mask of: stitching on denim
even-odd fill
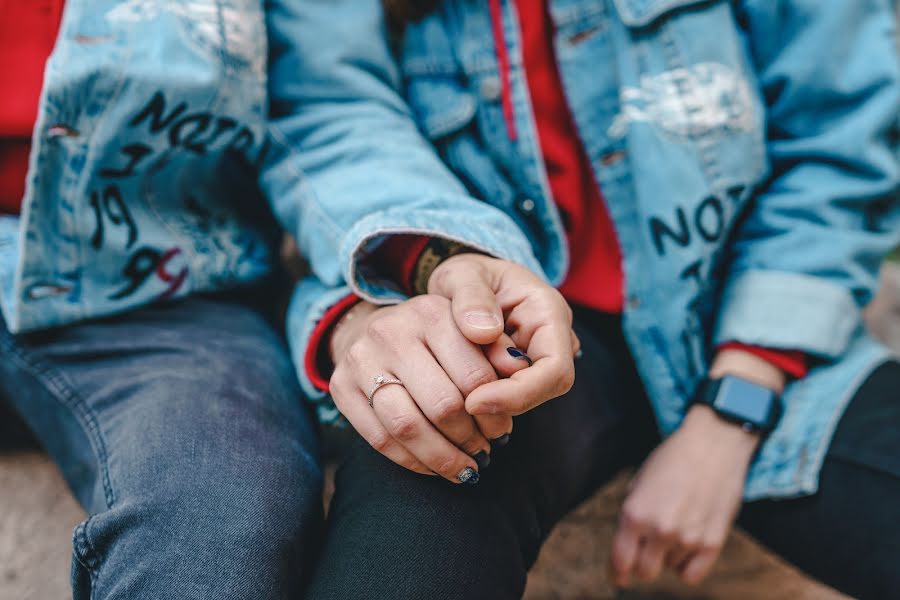
[[[87,570],[91,573],[93,584],[93,574],[99,566],[99,555],[87,534],[87,528],[94,517],[90,516],[75,529],[73,542],[74,554],[77,561]]]
[[[80,395],[69,385],[65,378],[55,367],[28,353],[11,339],[7,334],[0,337],[3,351],[10,355],[40,381],[44,386],[62,406],[69,410],[81,426],[82,430],[87,434],[99,465],[103,484],[105,501],[109,509],[115,504],[115,495],[113,491],[109,474],[106,446],[95,414]]]

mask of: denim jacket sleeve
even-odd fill
[[[775,348],[792,348],[828,358],[843,353],[853,332],[860,326],[860,307],[872,297],[879,261],[900,239],[900,206],[897,144],[900,77],[894,15],[890,0],[745,0],[743,10],[750,48],[768,108],[767,150],[773,174],[735,235],[730,275],[724,289],[715,342],[732,340]]]
[[[349,291],[376,303],[396,302],[405,298],[396,286],[367,269],[363,258],[390,234],[413,233],[453,239],[488,253],[522,264],[538,273],[543,273],[526,237],[510,218],[501,211],[470,196],[419,131],[399,91],[399,73],[388,44],[381,0],[270,0],[266,3],[269,51],[270,135],[273,143],[261,173],[260,182],[283,226],[294,235],[315,276],[316,285],[301,286],[296,293],[292,317],[291,343],[294,353],[302,352],[327,299],[338,300]],[[306,392],[314,391],[299,368]],[[332,290],[346,286],[340,294]]]
[[[399,72],[389,48],[381,0],[270,0],[266,2],[269,51],[270,134],[273,144],[261,173],[260,182],[283,226],[294,235],[315,276],[315,283],[298,287],[292,307],[291,346],[301,356],[313,327],[328,305],[352,291],[363,298],[378,303],[398,302],[404,298],[398,288],[366,268],[363,258],[390,234],[413,233],[449,238],[542,272],[526,237],[510,218],[501,211],[471,197],[419,131],[399,91]],[[300,368],[305,391],[319,397]]]
[[[345,282],[363,298],[381,302],[398,297],[396,291],[360,266],[358,261],[392,233],[418,233],[456,239],[479,249],[524,264],[541,274],[527,237],[504,212],[470,196],[419,130],[399,90],[399,72],[388,46],[381,0],[279,0],[268,11],[270,46],[270,129],[274,142],[261,180],[279,218],[296,237],[301,250],[317,277],[328,286]]]

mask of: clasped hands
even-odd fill
[[[336,366],[329,385],[334,402],[346,419],[372,447],[399,465],[418,473],[441,476],[453,483],[474,483],[489,461],[491,441],[508,439],[515,417],[569,391],[575,379],[574,359],[580,344],[572,329],[572,311],[560,293],[522,266],[477,254],[462,254],[447,259],[436,268],[429,281],[427,294],[387,308],[361,303],[348,312],[333,332],[329,350]],[[610,578],[619,585],[655,580],[666,566],[688,583],[698,583],[708,574],[720,552],[740,506],[746,472],[759,439],[720,419],[704,406],[690,408],[682,426],[652,453],[635,477],[621,513],[609,564]],[[783,374],[755,358],[736,350],[717,355],[710,373],[743,376],[777,388],[784,384]],[[376,376],[403,381],[403,385],[388,385],[378,388],[370,407],[368,397]]]
[[[528,270],[513,263],[476,254],[462,254],[447,259],[436,268],[429,281],[427,294],[387,308],[360,303],[341,320],[331,338],[330,349],[335,367],[329,386],[336,406],[357,432],[381,453],[403,467],[424,474],[437,474],[454,483],[478,481],[473,475],[489,461],[492,440],[504,440],[512,431],[512,418],[570,390],[575,378],[573,358],[579,344],[572,330],[572,311],[560,293]],[[379,387],[370,406],[367,399],[376,376],[401,380],[404,384]]]

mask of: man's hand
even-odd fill
[[[466,410],[478,418],[479,425],[491,421],[494,415],[515,416],[528,411],[547,400],[560,396],[571,388],[575,375],[573,359],[579,343],[572,330],[572,311],[560,293],[528,270],[514,263],[477,254],[460,254],[447,259],[436,268],[428,283],[428,292],[451,300],[453,317],[462,334],[471,342],[485,346],[486,353],[492,364],[500,365],[509,359],[509,348],[524,350],[533,362],[533,366],[510,374],[509,378],[493,381],[477,388],[466,397]]]
[[[472,457],[477,455],[483,464],[491,449],[488,440],[500,437],[512,430],[512,417],[495,418],[488,424],[479,424],[465,411],[465,398],[478,388],[497,381],[496,366],[490,363],[481,348],[464,337],[454,322],[449,300],[429,295],[417,297],[395,306],[381,308],[365,303],[358,304],[339,322],[330,340],[330,350],[335,366],[329,387],[335,404],[359,434],[377,450],[401,466],[425,474],[438,474],[455,483],[465,480],[477,481],[467,469],[477,472],[480,467]],[[398,378],[404,385],[386,385],[377,390],[371,408],[367,399],[375,377],[382,373],[386,379]],[[528,366],[508,355],[498,364],[501,371],[508,375]]]
[[[708,574],[719,555],[741,505],[743,488],[748,467],[759,443],[759,435],[745,432],[737,425],[724,421],[707,406],[698,405],[691,408],[680,428],[649,456],[633,481],[631,490],[623,506],[610,560],[610,577],[619,586],[629,586],[633,575],[644,581],[654,581],[665,567],[672,568],[687,584],[697,584]],[[718,355],[709,374],[715,379],[730,374],[760,383],[780,392],[786,378],[781,371],[751,354],[740,350],[725,350]]]

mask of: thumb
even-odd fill
[[[489,283],[486,273],[473,261],[458,260],[454,257],[441,264],[432,280],[431,292],[445,297],[451,300],[453,316],[458,328],[469,341],[481,345],[486,345],[497,341],[504,332],[503,316],[494,292]]]

